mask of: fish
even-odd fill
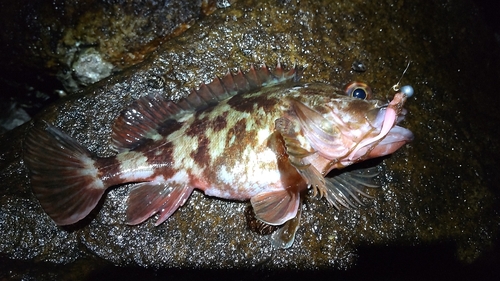
[[[120,113],[112,127],[110,146],[117,152],[112,157],[99,157],[60,129],[44,121],[35,122],[27,134],[24,145],[24,161],[28,171],[33,192],[46,214],[58,225],[72,225],[85,218],[96,206],[108,188],[133,183],[127,201],[126,224],[137,225],[155,216],[157,226],[167,220],[189,197],[195,188],[208,196],[239,201],[250,201],[255,217],[259,222],[279,228],[271,236],[272,245],[281,249],[292,246],[300,221],[302,199],[306,196],[325,198],[327,202],[338,209],[356,207],[360,196],[370,197],[363,188],[377,186],[371,180],[378,174],[372,170],[345,173],[332,177],[327,176],[331,170],[340,170],[355,163],[391,154],[413,139],[412,131],[397,125],[406,116],[405,101],[411,95],[408,90],[396,92],[390,102],[373,99],[371,91],[365,83],[353,82],[344,90],[326,83],[306,83],[299,81],[305,68],[296,65],[290,68],[283,67],[279,61],[273,70],[264,64],[259,67],[251,66],[248,71],[230,72],[192,90],[185,98],[174,101],[159,95],[147,95],[136,100]]]

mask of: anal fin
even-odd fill
[[[127,224],[132,225],[139,224],[157,213],[160,215],[155,225],[159,225],[171,216],[179,207],[183,205],[194,189],[186,184],[166,183],[143,182],[134,186],[129,196],[127,204]]]

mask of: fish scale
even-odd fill
[[[303,70],[299,67],[284,69],[279,62],[273,72],[265,65],[259,68],[251,67],[248,72],[229,73],[195,89],[184,99],[174,102],[159,96],[146,96],[135,101],[117,119],[113,127],[111,144],[118,153],[113,157],[99,158],[57,128],[43,122],[36,123],[28,134],[25,143],[25,162],[29,170],[33,191],[46,213],[59,225],[73,224],[87,216],[110,186],[133,183],[127,202],[127,224],[138,224],[156,215],[158,225],[166,220],[184,203],[195,188],[210,196],[234,200],[250,200],[256,218],[265,224],[281,226],[271,237],[274,246],[286,248],[292,244],[300,219],[301,201],[309,189],[336,207],[354,207],[359,203],[358,194],[366,196],[362,188],[372,186],[371,180],[375,174],[369,171],[360,174],[344,173],[334,178],[324,177],[333,169],[339,169],[360,161],[389,154],[413,139],[411,132],[395,124],[404,118],[403,106],[407,95],[398,91],[389,105],[376,100],[350,97],[343,91],[325,83],[301,83],[299,79]],[[359,92],[367,85],[361,84],[356,87],[356,96],[370,96]]]

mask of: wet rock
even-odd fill
[[[176,34],[180,34],[188,28],[201,16],[207,15],[215,10],[215,1],[104,1],[65,1],[60,0],[48,2],[16,1],[2,3],[2,41],[8,43],[2,46],[1,60],[6,66],[17,69],[42,68],[51,73],[72,72],[74,64],[88,56],[88,52],[97,54],[116,71],[141,61],[162,42]],[[87,83],[76,78],[75,83]],[[92,78],[86,75],[85,79]],[[92,79],[92,83],[98,81]]]
[[[63,95],[70,94],[141,61],[163,42],[186,31],[196,20],[213,12],[216,8],[216,1],[206,0],[178,1],[110,1],[106,0],[70,1],[59,0],[53,1],[22,1],[1,1],[0,6],[1,28],[0,61],[0,107],[7,107],[13,101],[32,116],[38,111],[41,105],[45,105]],[[13,119],[9,112],[1,111],[0,119]],[[13,122],[6,127],[12,127]]]
[[[376,3],[366,1],[308,2],[282,1],[278,3],[248,0],[239,2],[224,10],[219,10],[179,37],[165,43],[145,61],[110,78],[89,86],[82,94],[71,96],[46,109],[38,118],[57,125],[99,156],[111,155],[109,137],[113,122],[121,110],[138,97],[155,93],[169,96],[174,100],[186,95],[189,89],[238,67],[246,69],[252,64],[265,63],[272,65],[279,59],[286,64],[308,65],[302,81],[319,81],[341,86],[353,80],[369,83],[378,99],[391,97],[391,87],[399,81],[409,60],[413,62],[400,83],[414,86],[415,94],[407,104],[409,112],[404,125],[416,134],[414,142],[379,162],[381,188],[368,191],[375,199],[364,199],[365,206],[355,210],[335,210],[322,200],[308,198],[303,210],[303,220],[292,248],[285,250],[273,249],[266,237],[247,230],[245,218],[246,203],[219,200],[195,191],[186,204],[164,223],[155,228],[153,218],[138,226],[125,225],[125,204],[130,185],[111,189],[90,218],[71,228],[58,228],[44,213],[31,192],[22,158],[22,139],[31,124],[19,128],[0,139],[1,154],[0,251],[7,259],[47,261],[51,263],[67,263],[89,259],[102,259],[118,265],[170,268],[262,268],[266,269],[289,268],[308,269],[349,268],[357,259],[356,248],[362,245],[410,245],[451,241],[456,245],[456,255],[461,261],[472,262],[491,247],[498,232],[499,219],[497,198],[499,177],[494,168],[498,166],[498,142],[493,131],[500,118],[495,110],[500,105],[493,86],[499,74],[498,46],[494,45],[492,35],[479,24],[473,24],[468,4],[422,1],[385,1]],[[352,71],[352,64],[361,61],[366,68],[364,72]]]
[[[6,112],[5,116],[0,116],[0,134],[7,131],[11,130],[23,124],[31,119],[31,118],[28,114],[24,109],[14,102],[6,104],[0,104],[0,111]]]

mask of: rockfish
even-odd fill
[[[175,102],[156,95],[145,96],[132,103],[117,119],[112,129],[111,144],[118,154],[105,158],[98,157],[59,129],[43,122],[36,123],[27,135],[24,148],[24,160],[29,170],[32,188],[44,211],[59,225],[73,224],[86,217],[95,207],[107,188],[133,182],[127,203],[126,224],[136,225],[157,214],[156,226],[168,219],[187,199],[195,188],[210,196],[234,200],[250,200],[256,218],[263,223],[276,226],[285,225],[271,237],[275,246],[285,248],[291,246],[299,222],[302,197],[311,189],[313,194],[324,198],[337,208],[355,206],[359,194],[364,195],[363,188],[372,185],[369,181],[375,174],[342,174],[333,178],[325,177],[332,169],[341,169],[359,161],[391,154],[413,138],[411,131],[396,125],[405,115],[404,104],[411,91],[397,91],[390,103],[370,99],[368,86],[358,83],[352,84],[347,92],[325,83],[302,83],[298,81],[303,71],[297,66],[287,70],[278,63],[273,72],[265,65],[259,68],[251,67],[248,72],[230,73],[194,90],[185,98]]]

